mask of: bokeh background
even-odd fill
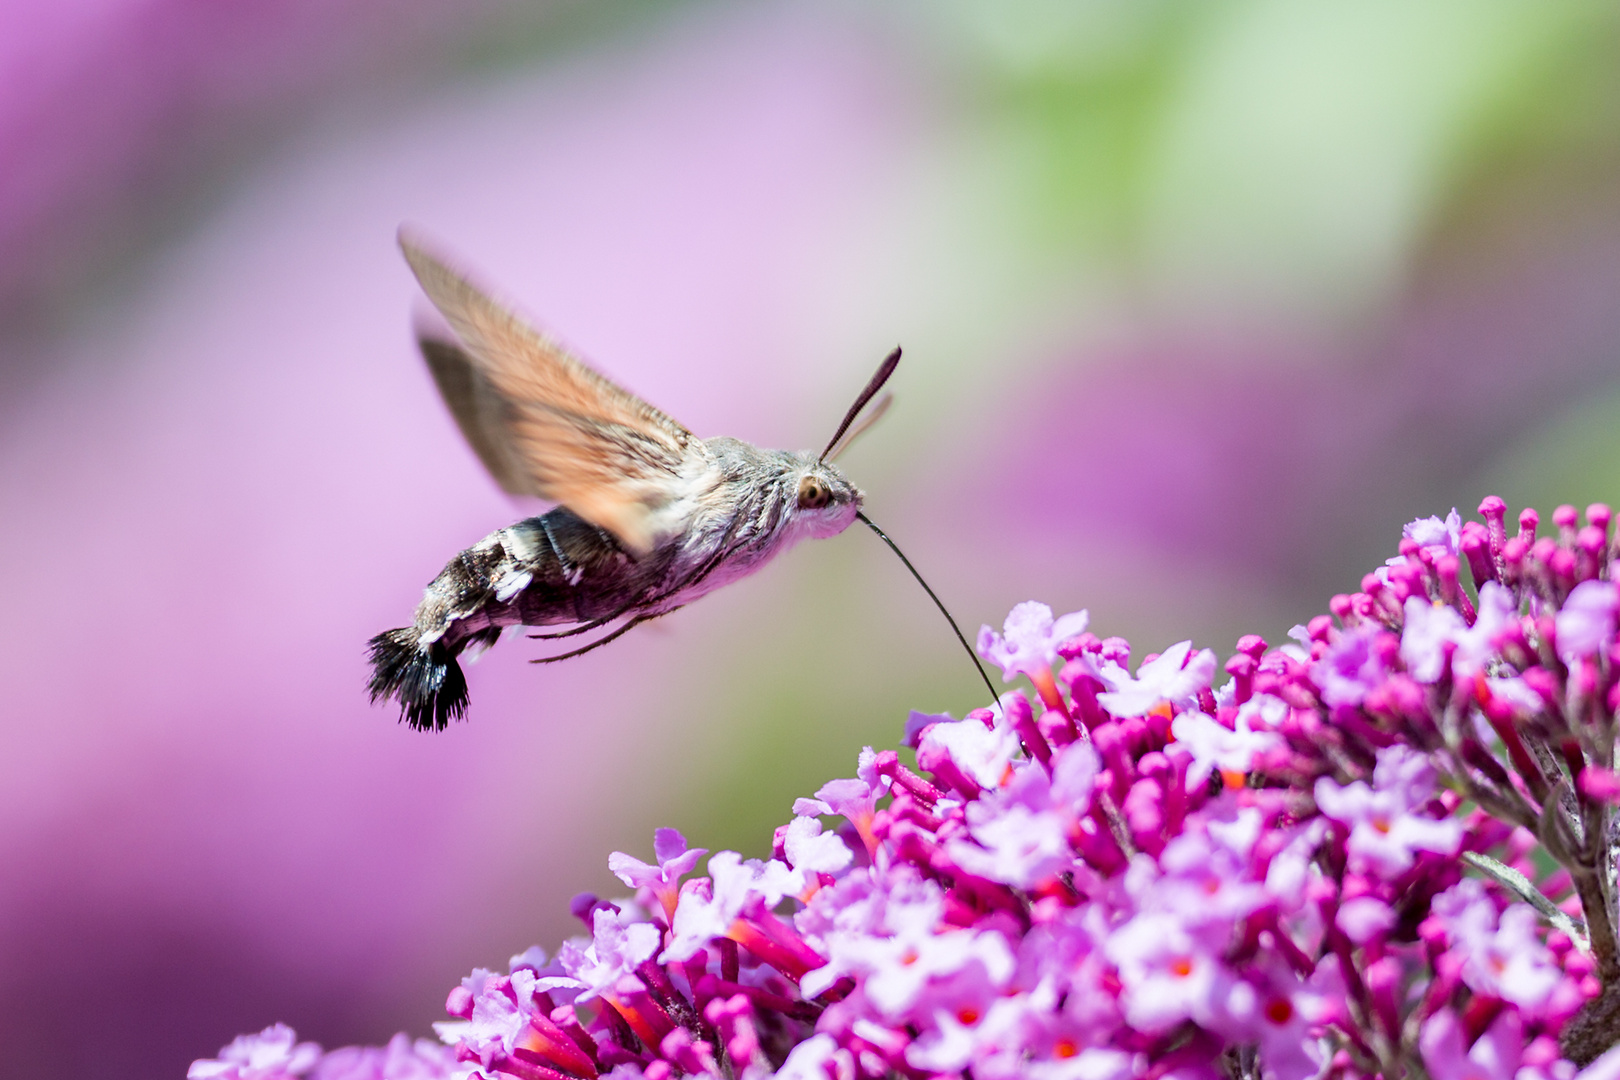
[[[408,619],[423,585],[452,553],[519,516],[459,440],[408,341],[414,288],[392,240],[401,220],[426,228],[588,357],[698,431],[790,447],[819,446],[879,357],[904,343],[896,410],[846,457],[875,517],[905,546],[970,631],[1028,597],[1092,611],[1093,627],[1153,651],[1186,636],[1225,651],[1250,630],[1275,640],[1392,551],[1403,521],[1500,493],[1514,506],[1620,499],[1620,22],[1613,5],[1562,2],[1002,0],[853,3],[74,0],[0,5],[0,1037],[7,1077],[173,1078],[234,1035],[282,1019],[329,1046],[427,1030],[461,974],[571,933],[567,899],[586,888],[612,892],[607,852],[649,853],[652,828],[672,823],[700,844],[762,854],[794,798],[849,770],[862,743],[893,744],[908,708],[965,711],[983,694],[948,631],[895,560],[864,532],[801,548],[763,573],[578,662],[534,669],[530,643],[502,645],[471,670],[472,720],[440,736],[416,735],[364,701],[364,640]]]

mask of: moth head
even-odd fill
[[[794,471],[794,515],[807,527],[810,534],[817,537],[831,536],[843,531],[854,519],[862,504],[862,494],[835,465],[817,460],[803,461],[800,468]]]

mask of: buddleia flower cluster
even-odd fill
[[[1021,687],[965,717],[912,713],[898,749],[862,750],[854,774],[795,802],[764,860],[694,849],[673,829],[655,834],[651,861],[616,852],[608,862],[630,895],[574,901],[586,933],[549,954],[532,947],[500,971],[477,969],[450,993],[437,1039],[324,1052],[277,1025],[192,1065],[191,1080],[670,1080],[674,1077],[1013,1080],[1412,1078],[1460,1080],[1614,1080],[1620,1073],[1620,961],[1616,938],[1615,714],[1620,702],[1615,546],[1608,507],[1558,508],[1549,536],[1529,509],[1509,536],[1504,503],[1487,498],[1476,521],[1430,518],[1407,525],[1398,554],[1278,645],[1245,636],[1226,662],[1186,641],[1136,660],[1126,640],[1090,633],[1085,611],[1057,617],[1043,603],[1018,604],[999,633],[985,627],[978,651]]]

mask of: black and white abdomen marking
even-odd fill
[[[639,584],[657,571],[658,552],[634,567],[610,535],[562,507],[500,530],[454,557],[428,586],[411,626],[385,631],[369,642],[373,674],[369,687],[372,701],[394,697],[402,706],[402,718],[413,727],[442,729],[464,714],[467,701],[466,683],[457,658],[466,647],[491,644],[508,625],[546,626],[610,618],[634,606]]]

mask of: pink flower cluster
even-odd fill
[[[191,1080],[505,1080],[667,1080],[679,1076],[851,1080],[880,1077],[1063,1080],[1427,1077],[1431,1080],[1574,1080],[1620,1078],[1620,962],[1616,941],[1614,715],[1620,703],[1620,656],[1609,509],[1557,510],[1557,537],[1539,538],[1532,510],[1509,538],[1501,500],[1486,499],[1481,522],[1429,519],[1409,525],[1397,556],[1276,649],[1248,636],[1219,670],[1215,654],[1182,642],[1132,667],[1129,644],[1087,633],[1085,612],[1057,617],[1043,604],[1019,604],[999,634],[985,627],[978,649],[1010,679],[1027,676],[1035,694],[1015,690],[963,719],[914,713],[904,729],[914,768],[895,751],[862,751],[855,774],[796,802],[766,861],[720,851],[693,877],[704,852],[660,829],[651,863],[617,852],[608,864],[634,896],[575,900],[588,933],[549,957],[537,948],[513,958],[506,974],[478,969],[450,994],[438,1045],[399,1036],[386,1048],[322,1052],[278,1025],[191,1066]]]

